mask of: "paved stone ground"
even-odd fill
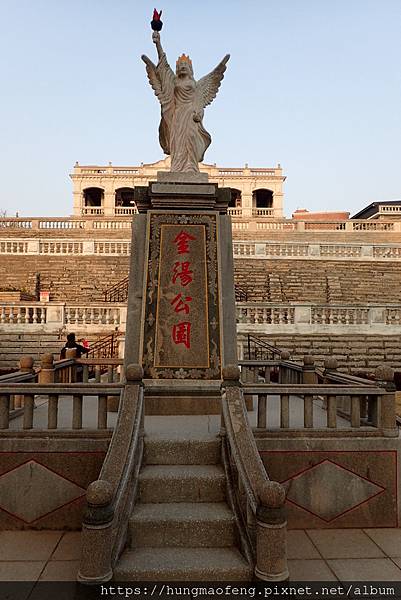
[[[290,579],[296,581],[401,581],[401,529],[339,529],[335,530],[294,530],[288,532],[288,548]],[[0,581],[74,581],[77,573],[80,550],[80,532],[44,531],[2,531],[0,535]]]
[[[290,577],[292,581],[401,581],[401,529],[339,529],[335,530],[294,530],[288,532],[288,550]],[[77,573],[80,550],[80,533],[56,531],[2,531],[0,535],[0,581],[74,581]],[[220,415],[199,416],[154,416],[145,418],[146,434],[168,436],[199,435],[218,432],[220,425]],[[96,397],[86,397],[84,403],[85,409],[84,426],[96,427]],[[69,427],[71,415],[71,399],[67,398],[60,403],[59,427]],[[42,401],[35,411],[35,427],[42,428],[47,422],[47,402]],[[303,404],[294,397],[292,401],[293,426],[302,424]],[[268,406],[268,414],[272,425],[278,424],[279,414],[278,398],[273,397]],[[325,424],[326,414],[317,401],[315,405],[315,426]],[[109,413],[109,426],[115,426],[116,413]],[[252,425],[256,425],[256,411],[248,413]],[[12,421],[11,429],[21,428],[21,419]],[[339,419],[339,427],[347,425],[346,421]]]

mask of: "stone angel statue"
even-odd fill
[[[159,140],[164,153],[171,156],[171,172],[199,172],[199,163],[203,160],[205,152],[211,142],[211,136],[205,129],[202,122],[204,113],[204,108],[212,102],[216,96],[225,72],[230,55],[226,55],[216,68],[196,82],[194,78],[191,59],[184,54],[177,59],[175,75],[168,63],[166,55],[162,48],[159,31],[154,31],[152,38],[157,50],[159,61],[157,66],[144,54],[141,59],[145,62],[149,81],[161,105],[161,120],[159,128]]]

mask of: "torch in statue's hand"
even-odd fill
[[[153,18],[151,22],[151,27],[154,32],[153,37],[153,41],[155,41],[155,33],[157,33],[161,31],[163,24],[161,20],[162,11],[158,12],[155,8],[153,14]]]

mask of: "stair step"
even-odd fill
[[[139,486],[140,502],[145,503],[194,502],[222,502],[225,497],[225,475],[223,469],[218,465],[151,465],[145,467],[141,472],[139,478]]]
[[[119,581],[252,581],[252,570],[236,548],[165,548],[153,547],[151,548],[140,548],[124,552],[114,571],[114,580]]]
[[[152,503],[136,505],[130,520],[129,528],[132,548],[157,546],[158,547],[228,547],[233,546],[235,541],[234,516],[225,503],[182,503],[174,503],[156,504]]]
[[[199,438],[180,438],[156,436],[145,437],[145,463],[149,465],[170,465],[174,464],[179,465],[201,464],[205,465],[218,463],[220,459],[221,440],[214,436]]]

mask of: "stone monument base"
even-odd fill
[[[208,174],[199,172],[198,173],[192,172],[173,172],[157,171],[157,182],[164,183],[208,183]]]

